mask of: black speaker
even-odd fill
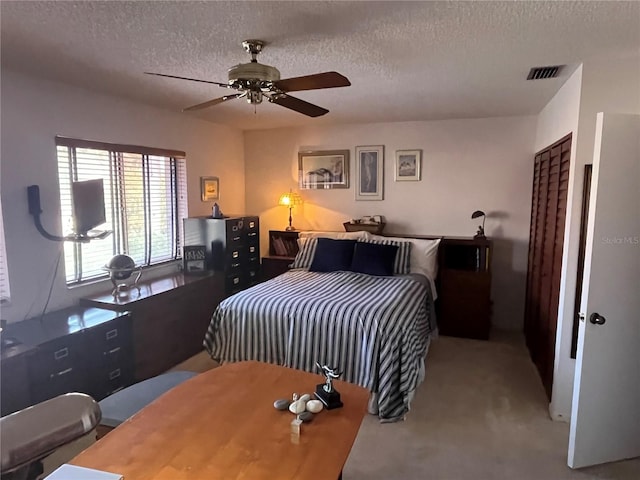
[[[27,187],[28,195],[28,201],[29,213],[32,215],[38,215],[42,212],[40,200],[40,194],[38,185],[32,185]]]

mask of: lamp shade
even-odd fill
[[[281,195],[278,203],[283,206],[292,207],[303,203],[303,199],[298,193],[290,191]]]
[[[471,218],[473,219],[485,216],[485,212],[478,210],[477,210],[472,213]]]

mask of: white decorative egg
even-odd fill
[[[297,415],[305,411],[305,402],[303,402],[299,400],[298,400],[294,402],[292,402],[289,406],[289,411]]]
[[[305,402],[305,403],[309,401],[311,398],[310,394],[304,394],[298,399],[301,401]]]
[[[306,404],[306,410],[312,413],[316,413],[320,412],[323,408],[323,405],[321,401],[317,400],[309,400]]]

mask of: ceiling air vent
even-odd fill
[[[564,65],[558,65],[554,66],[536,67],[532,67],[528,75],[527,80],[535,80],[551,78],[556,78]]]

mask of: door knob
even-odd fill
[[[595,312],[591,314],[590,318],[590,322],[593,324],[599,325],[603,325],[606,321],[605,317],[602,316],[596,312]]]

